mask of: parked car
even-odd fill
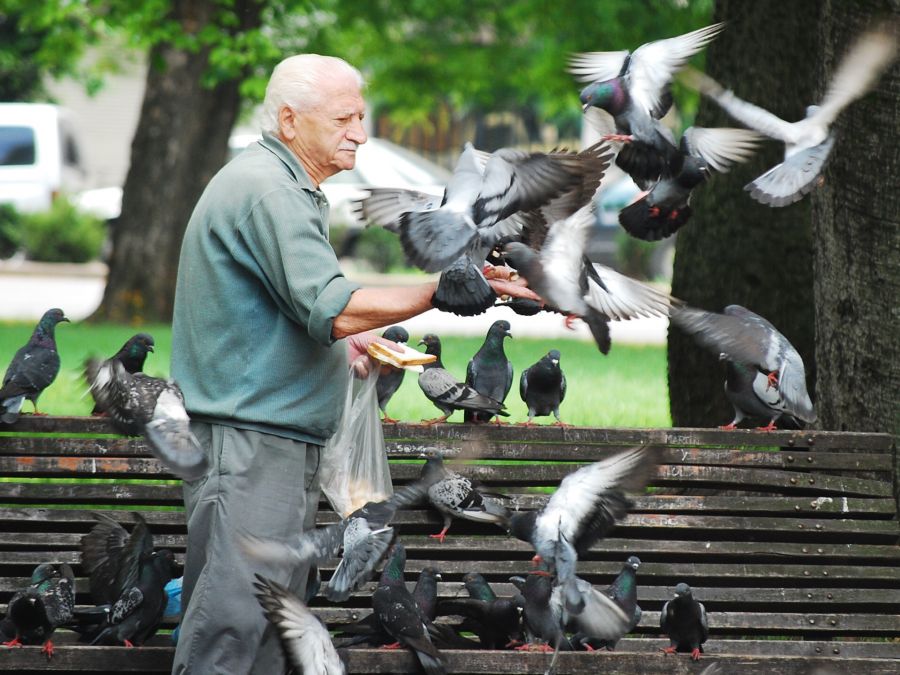
[[[88,176],[82,160],[71,115],[67,110],[56,105],[35,103],[0,103],[0,203],[9,203],[21,212],[33,212],[49,209],[54,198],[62,193],[73,194],[86,188]]]

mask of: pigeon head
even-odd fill
[[[630,567],[636,571],[640,567],[641,563],[640,559],[636,556],[630,556],[626,561],[626,565]]]
[[[522,541],[531,542],[538,513],[536,510],[523,513],[516,513],[510,518],[509,525],[509,534]]]
[[[683,582],[681,582],[676,585],[674,593],[674,598],[690,598],[692,594],[690,586]]]
[[[401,326],[396,325],[388,328],[383,332],[382,337],[395,342],[404,344],[408,342],[409,338],[409,334],[407,330]]]
[[[537,253],[521,242],[511,242],[503,246],[503,252],[507,259],[514,268],[527,278],[540,264]]]
[[[45,312],[34,330],[33,337],[39,340],[44,337],[53,338],[55,334],[55,328],[57,324],[64,321],[69,322],[70,320],[66,317],[61,309],[57,308],[53,308]]]
[[[440,357],[441,353],[441,343],[439,337],[435,334],[430,333],[423,336],[423,337],[418,344],[426,346],[426,353],[435,355]]]
[[[404,545],[397,540],[391,547],[388,552],[388,560],[383,569],[382,574],[382,582],[389,581],[402,581],[403,579],[406,560],[406,554]]]
[[[155,343],[153,337],[145,333],[139,333],[130,338],[126,344],[128,356],[135,358],[139,358],[153,352]]]
[[[438,454],[432,454],[427,456],[426,461],[421,470],[420,477],[426,484],[430,485],[444,478],[444,471],[443,458]]]
[[[502,341],[503,338],[508,337],[512,338],[511,330],[511,326],[509,322],[505,320],[496,320],[490,327],[488,331],[488,337],[492,337],[497,338]]]
[[[546,356],[554,366],[558,365],[560,361],[561,357],[560,352],[554,349],[549,351]]]
[[[616,78],[610,80],[600,81],[589,84],[580,92],[580,100],[585,111],[591,106],[603,109],[613,115],[619,114],[624,108],[627,102],[627,94],[620,79]]]

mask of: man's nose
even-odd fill
[[[363,126],[362,119],[355,115],[348,129],[346,137],[358,144],[362,144],[366,142],[368,138]]]

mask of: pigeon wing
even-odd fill
[[[189,429],[190,420],[185,409],[183,394],[174,382],[168,382],[157,395],[151,420],[145,424],[144,432],[151,450],[165,467],[184,480],[195,480],[204,474],[209,466],[206,453]]]
[[[567,70],[574,76],[577,81],[584,82],[606,81],[617,77],[621,72],[630,53],[627,49],[622,51],[586,52],[572,54],[569,58]]]
[[[744,187],[753,199],[763,204],[775,207],[783,207],[798,201],[816,187],[820,175],[835,141],[834,135],[829,135],[822,143],[791,154],[785,161],[768,170]]]
[[[650,286],[627,277],[601,264],[587,262],[586,266],[588,270],[588,287],[585,299],[588,305],[609,318],[617,320],[626,320],[644,317],[668,316],[675,301],[671,296]]]
[[[682,148],[693,156],[701,159],[711,168],[722,173],[727,172],[733,164],[746,161],[757,151],[758,144],[765,138],[760,134],[750,130],[734,128],[709,128],[692,126],[686,129],[682,137]]]
[[[400,217],[406,212],[424,212],[436,210],[441,204],[443,197],[415,190],[399,188],[370,188],[366,197],[353,201],[353,211],[359,220],[369,225],[379,225],[391,231],[398,231]]]

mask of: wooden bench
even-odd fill
[[[511,495],[517,508],[533,508],[545,502],[548,490],[578,466],[634,445],[663,446],[662,460],[650,488],[616,530],[579,563],[580,574],[601,587],[609,584],[630,554],[639,555],[638,595],[644,618],[614,653],[572,653],[560,655],[559,673],[695,673],[716,660],[723,665],[719,673],[838,673],[876,675],[900,672],[900,528],[897,517],[897,457],[892,436],[880,434],[656,429],[652,430],[452,425],[385,425],[393,479],[399,484],[418,476],[422,448],[439,447],[449,456],[472,457],[457,469]],[[79,563],[78,540],[93,524],[90,511],[103,507],[123,523],[131,522],[128,511],[141,510],[158,543],[184,555],[184,528],[180,487],[147,453],[141,440],[113,436],[107,421],[95,418],[24,417],[13,427],[0,430],[0,600],[3,606],[39,563],[47,561],[75,563],[79,605],[91,602]],[[424,508],[401,511],[395,521],[408,552],[407,576],[411,585],[424,565],[433,565],[442,572],[441,598],[462,594],[460,579],[468,571],[482,571],[501,596],[513,593],[508,577],[528,571],[533,552],[495,527],[455,521],[444,544],[427,537],[441,528],[438,514]],[[49,664],[36,647],[0,650],[0,669],[23,673],[51,670],[74,672],[168,672],[173,652],[167,634],[138,649],[80,646],[66,630],[56,632],[57,653]],[[709,612],[710,634],[701,663],[658,653],[668,643],[659,630],[659,611],[678,581],[688,582]],[[450,673],[544,673],[550,656],[534,652],[446,651]],[[349,660],[351,673],[418,672],[411,656],[403,651],[351,649]],[[333,628],[368,615],[373,582],[341,606],[317,599],[314,608]],[[323,505],[318,522],[335,522],[336,516]]]

